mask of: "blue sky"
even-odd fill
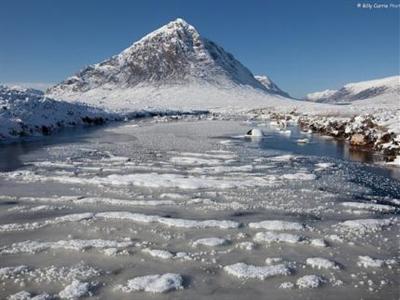
[[[391,8],[372,9],[358,8],[357,3],[370,3],[365,1],[339,0],[248,0],[244,1],[212,0],[193,1],[171,0],[124,1],[78,0],[59,1],[53,0],[0,0],[0,83],[57,83],[86,65],[98,62],[119,52],[144,35],[177,17],[181,17],[196,27],[202,35],[216,42],[230,52],[255,74],[267,74],[282,88],[298,98],[309,92],[339,87],[346,83],[371,79],[399,74],[399,35],[400,9]],[[383,1],[379,3],[398,3],[399,0]]]

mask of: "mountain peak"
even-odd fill
[[[344,103],[371,98],[387,94],[395,94],[396,96],[400,94],[400,76],[394,76],[371,80],[359,82],[351,83],[345,85],[341,88],[337,90],[326,90],[321,92],[317,92],[311,93],[306,95],[306,100],[315,102],[336,103]]]
[[[179,17],[145,36],[120,53],[100,63],[89,66],[63,82],[48,90],[48,94],[58,98],[70,98],[77,99],[82,98],[82,93],[100,89],[105,93],[123,89],[132,89],[138,87],[158,88],[162,86],[211,86],[222,89],[228,89],[236,87],[252,88],[262,93],[279,94],[256,80],[252,73],[229,53],[215,43],[201,36],[195,28]]]

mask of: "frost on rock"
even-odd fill
[[[231,275],[241,279],[258,279],[263,280],[267,278],[276,276],[281,275],[285,276],[291,273],[289,268],[283,264],[274,265],[268,266],[258,266],[250,265],[243,263],[235,263],[237,264],[228,265],[223,268],[225,272]]]
[[[211,247],[213,247],[225,245],[229,243],[230,242],[226,239],[215,237],[211,237],[209,238],[205,238],[199,239],[193,242],[193,246],[197,247],[197,246],[201,245]]]
[[[126,293],[137,291],[143,291],[153,293],[163,293],[175,290],[183,289],[183,279],[181,275],[172,273],[165,273],[167,274],[148,275],[134,278],[128,281],[126,285],[119,285],[115,288]]]
[[[67,286],[61,291],[60,290],[59,297],[62,299],[78,299],[89,294],[90,284],[86,282],[82,282],[78,280],[74,280],[71,284]]]
[[[322,284],[327,281],[322,277],[317,275],[307,275],[300,278],[296,281],[297,286],[300,288],[316,288],[322,285]]]
[[[297,222],[293,222],[277,220],[265,220],[267,221],[256,222],[252,222],[247,225],[251,228],[261,229],[272,230],[280,231],[291,230],[302,230],[305,228],[303,224]]]
[[[307,258],[306,263],[306,264],[311,266],[312,268],[325,269],[340,269],[340,266],[335,262],[324,258],[318,257],[315,257],[311,258]]]
[[[255,242],[274,243],[279,243],[283,242],[287,243],[291,243],[293,244],[302,242],[304,239],[303,237],[298,235],[286,233],[265,232],[260,232],[255,234],[254,238],[253,238]]]

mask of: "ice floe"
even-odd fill
[[[383,259],[373,258],[369,256],[359,256],[358,259],[357,265],[361,267],[367,268],[371,267],[372,268],[381,268],[385,266],[388,266],[389,268],[394,265],[398,264],[399,263],[395,260],[397,259]]]
[[[306,275],[304,276],[299,278],[296,282],[297,286],[300,288],[316,288],[320,286],[327,281],[322,277],[317,275]]]
[[[174,254],[166,250],[158,249],[154,249],[146,248],[141,251],[145,253],[146,253],[153,257],[164,259],[170,259],[174,257]]]
[[[340,269],[340,266],[335,262],[331,260],[325,258],[319,257],[313,257],[311,258],[307,258],[305,263],[313,268],[322,269]]]
[[[369,211],[387,213],[391,213],[397,211],[396,207],[388,205],[371,203],[357,202],[342,202],[341,205],[352,209],[364,210]]]
[[[233,276],[242,279],[258,279],[263,280],[267,278],[276,276],[281,275],[285,276],[291,274],[290,269],[286,265],[282,264],[267,266],[258,266],[250,265],[243,263],[239,262],[231,265],[224,266],[224,271]]]
[[[247,225],[251,228],[281,231],[292,230],[302,230],[306,227],[302,224],[297,222],[284,221],[280,220],[267,220],[263,221],[257,222],[252,222]]]
[[[229,242],[229,240],[222,238],[214,237],[211,237],[207,238],[202,238],[197,240],[193,242],[193,246],[197,247],[197,246],[201,245],[203,246],[214,247],[218,246],[227,245]]]
[[[137,213],[123,212],[105,212],[101,213],[97,213],[95,218],[114,219],[119,219],[142,223],[158,223],[169,226],[173,227],[192,228],[205,228],[214,227],[223,229],[236,228],[240,227],[241,224],[237,222],[228,220],[194,220],[162,217],[157,215],[149,215]]]
[[[281,242],[289,243],[293,244],[302,242],[304,239],[303,237],[298,235],[286,233],[265,232],[259,232],[255,234],[254,238],[253,238],[255,242],[274,243],[283,243]]]
[[[54,242],[29,241],[17,242],[7,246],[0,246],[0,255],[11,255],[22,253],[27,253],[32,254],[40,252],[51,249],[59,249],[81,251],[87,250],[93,248],[98,249],[117,248],[117,249],[129,247],[135,244],[129,239],[122,241],[96,239],[90,240],[61,240]]]
[[[89,294],[90,284],[86,282],[82,282],[78,280],[74,280],[71,284],[67,285],[63,290],[59,292],[59,297],[62,299],[71,299],[71,300],[80,298],[84,296]]]
[[[349,220],[336,224],[340,231],[341,230],[351,233],[358,234],[364,234],[376,232],[380,231],[387,227],[391,225],[395,222],[395,220],[391,218],[387,218],[389,219],[363,219]]]
[[[172,273],[165,273],[167,274],[145,275],[147,276],[136,277],[127,281],[126,285],[119,285],[115,288],[122,291],[126,293],[130,293],[136,291],[143,291],[153,293],[163,293],[175,290],[183,289],[183,279],[181,275]]]
[[[54,299],[54,297],[46,293],[41,293],[36,295],[32,295],[30,292],[24,291],[20,291],[20,292],[13,294],[7,297],[7,300],[50,300]]]
[[[80,222],[80,221],[92,219],[94,215],[93,213],[80,213],[76,214],[71,214],[58,217],[51,219],[49,219],[42,221],[27,223],[18,223],[4,224],[0,225],[0,232],[18,231],[33,230],[37,229],[51,225],[55,225],[70,222]]]

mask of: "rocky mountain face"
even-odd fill
[[[201,36],[195,28],[180,18],[149,34],[120,53],[100,63],[89,66],[66,80],[48,90],[49,95],[58,96],[84,93],[97,88],[101,88],[107,90],[132,88],[140,86],[152,86],[194,84],[200,85],[205,84],[226,88],[231,88],[237,86],[246,86],[266,92],[272,91],[274,93],[281,91],[272,83],[273,90],[269,87],[264,85],[254,78],[253,74],[229,53],[215,43]]]
[[[190,107],[190,101],[196,101],[196,107],[201,107],[201,103],[209,101],[203,106],[209,106],[215,102],[222,106],[223,100],[236,101],[237,95],[243,95],[247,93],[259,95],[277,95],[288,96],[266,77],[255,78],[252,73],[229,53],[215,43],[201,36],[195,28],[181,19],[177,19],[147,35],[120,53],[100,63],[89,66],[48,90],[47,95],[51,97],[76,101],[84,101],[93,105],[99,104],[104,107],[121,108],[117,101],[126,102],[122,109],[139,108],[138,103],[145,101],[155,107],[161,103],[166,107],[168,102],[184,98]]]
[[[388,95],[392,94],[400,98],[400,76],[394,76],[390,77],[374,80],[355,83],[351,83],[344,86],[338,90],[328,90],[320,92],[311,93],[306,96],[306,100],[315,102],[328,103],[343,103],[350,102],[358,100],[363,100],[383,95]]]

